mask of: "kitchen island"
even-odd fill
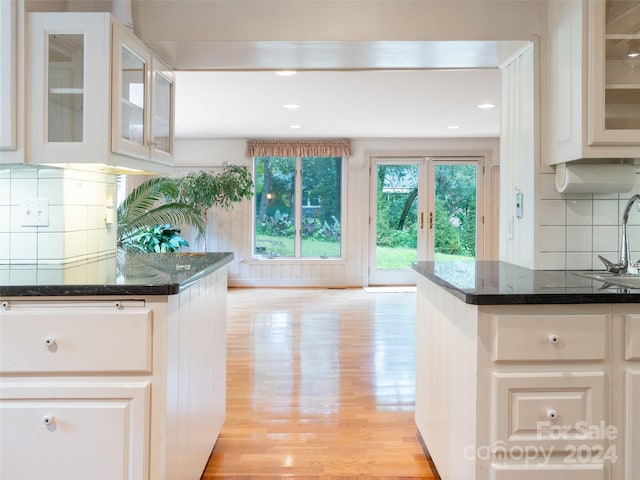
[[[0,265],[0,477],[14,480],[39,478],[109,480],[126,479],[199,479],[224,422],[226,387],[226,313],[227,265],[234,257],[229,253],[191,253],[183,254],[130,254],[67,265]]]
[[[628,480],[640,478],[640,367],[640,296],[639,291],[614,287],[602,288],[605,284],[563,271],[535,271],[502,262],[415,262],[412,268],[418,273],[417,314],[416,422],[420,436],[441,478],[448,480],[528,480],[533,479]]]

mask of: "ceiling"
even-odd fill
[[[497,137],[500,130],[500,70],[488,69],[449,70],[303,71],[288,77],[277,76],[271,71],[177,71],[176,116],[176,137],[261,138],[299,137],[304,138],[333,137]],[[495,103],[496,109],[479,109],[477,104]],[[297,104],[301,108],[293,109],[283,108],[284,104]],[[300,129],[290,129],[289,125],[300,125]],[[458,129],[446,128],[457,124]]]
[[[476,22],[500,38],[499,31],[504,21],[490,27],[510,3],[504,3],[496,11],[494,3],[438,2],[371,3],[266,2],[168,1],[134,0],[133,11],[137,33],[177,71],[176,110],[176,138],[388,137],[497,137],[500,129],[500,65],[526,42],[521,41],[474,40]],[[461,15],[484,20],[479,22],[467,21],[468,29],[455,22]],[[274,70],[295,69],[298,74],[288,77],[275,76]],[[477,104],[494,103],[496,108],[482,111]],[[283,109],[284,104],[298,104],[298,109]],[[429,32],[438,38],[419,38]],[[112,6],[120,6],[130,0],[120,0]],[[510,12],[508,18],[517,18],[516,12]]]

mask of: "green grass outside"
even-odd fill
[[[411,268],[411,263],[417,259],[417,252],[415,248],[392,247],[377,247],[377,268],[383,270],[402,270]],[[304,239],[302,245],[304,257],[321,258],[327,257],[332,258],[341,257],[341,247],[340,242],[331,242],[312,239]],[[293,238],[283,238],[258,234],[256,241],[257,246],[263,246],[266,250],[265,255],[271,255],[275,257],[292,257],[294,246]],[[463,261],[473,261],[473,257],[435,253],[435,260],[440,261],[450,260]]]
[[[393,247],[382,247],[378,246],[376,252],[376,267],[381,270],[402,270],[411,268],[411,263],[417,260],[417,251],[415,248]]]
[[[378,269],[385,270],[402,270],[411,268],[411,263],[417,260],[417,253],[416,249],[399,247],[377,247],[376,265]],[[464,256],[443,254],[436,252],[434,258],[438,261],[447,261],[451,260],[460,261],[471,261],[475,258]]]
[[[266,251],[263,255],[270,255],[274,257],[294,257],[294,242],[293,237],[286,238],[264,235],[256,235],[256,245],[265,247]],[[302,239],[302,253],[304,257],[318,257],[322,258],[327,257],[333,258],[341,256],[341,245],[340,241],[332,242],[313,239]]]

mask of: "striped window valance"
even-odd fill
[[[281,157],[347,157],[351,156],[350,140],[346,139],[341,139],[337,140],[247,140],[246,157],[264,157],[268,156]]]

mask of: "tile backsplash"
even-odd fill
[[[601,255],[616,263],[619,259],[620,219],[628,200],[636,191],[625,194],[560,194],[555,187],[555,174],[541,174],[541,187],[539,219],[539,235],[540,269],[603,269],[603,264],[596,256]],[[635,206],[629,214],[628,228],[632,263],[640,259],[640,211]]]
[[[116,242],[116,224],[107,224],[105,220],[106,208],[114,205],[116,194],[116,175],[49,167],[24,166],[20,165],[12,166],[0,166],[0,263],[47,264],[67,263],[114,253]],[[26,202],[34,199],[45,200],[48,204],[48,221],[46,226],[26,226],[24,219]]]

